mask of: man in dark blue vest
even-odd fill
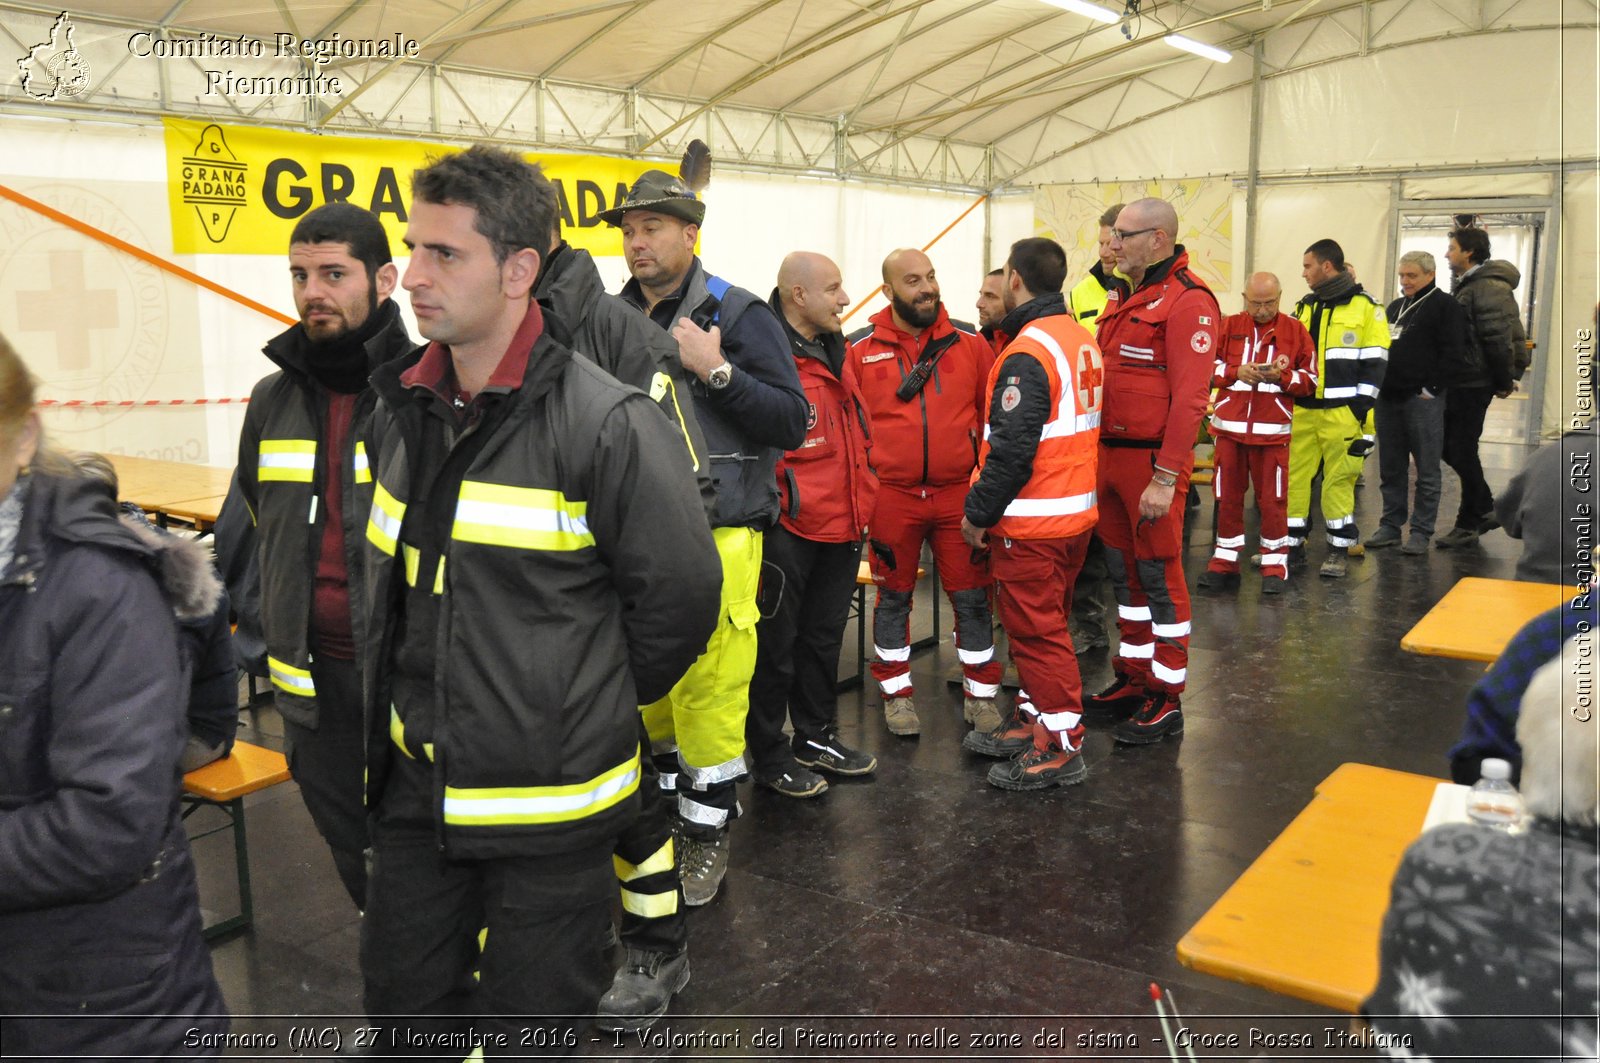
[[[707,272],[694,251],[706,206],[681,178],[654,169],[642,175],[619,206],[599,216],[622,231],[624,254],[632,277],[619,296],[672,335],[694,399],[694,413],[704,435],[716,499],[711,522],[723,569],[719,623],[704,653],[665,699],[641,707],[664,787],[677,792],[677,861],[686,905],[699,906],[713,899],[728,868],[730,820],[738,813],[734,782],[745,774],[745,724],[756,657],[757,594],[764,532],[779,515],[774,469],[782,451],[798,447],[806,437],[807,405],[786,335],[773,312],[760,298]],[[600,1010],[602,1027],[636,1028],[688,980],[686,956],[653,956],[626,932],[622,935],[629,957]],[[657,829],[662,845],[672,836],[666,823]]]

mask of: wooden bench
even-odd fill
[[[221,809],[229,822],[191,835],[193,840],[233,828],[240,912],[203,928],[207,940],[251,925],[253,915],[248,846],[245,823],[244,797],[288,780],[291,776],[284,754],[237,740],[230,755],[187,773],[183,778],[182,815],[185,820],[200,808],[210,806]]]

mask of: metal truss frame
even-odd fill
[[[645,89],[661,73],[708,47],[753,13],[719,24],[628,86],[603,86],[549,76],[592,40],[574,48],[536,77],[450,63],[459,46],[484,36],[604,12],[619,20],[641,10],[644,0],[595,0],[580,7],[517,18],[523,0],[468,5],[422,42],[445,50],[434,61],[346,62],[331,66],[359,83],[332,107],[315,98],[264,97],[257,101],[191,94],[201,65],[194,59],[160,62],[158,84],[143,95],[120,94],[110,85],[129,60],[124,55],[84,98],[37,103],[13,88],[0,94],[0,112],[84,119],[210,117],[241,124],[463,142],[488,139],[523,148],[671,159],[695,136],[708,142],[721,166],[969,192],[1025,186],[1028,176],[1053,160],[1151,117],[1290,73],[1432,41],[1506,32],[1593,28],[1595,23],[1519,25],[1510,20],[1529,0],[1514,0],[1498,10],[1480,2],[1472,19],[1430,0],[1373,1],[1279,0],[1285,15],[1265,28],[1246,32],[1233,19],[1271,7],[1273,0],[1254,0],[1211,15],[1192,8],[1182,30],[1213,23],[1238,33],[1225,46],[1256,53],[1250,77],[1218,79],[1219,69],[1203,60],[1165,55],[1130,70],[1097,73],[1098,64],[1160,40],[1158,31],[1093,55],[1083,55],[1085,31],[1036,49],[1026,43],[1042,23],[1061,16],[1044,12],[1032,26],[975,41],[968,56],[1021,43],[1058,66],[1045,76],[986,75],[944,94],[943,102],[885,123],[862,124],[859,117],[908,91],[916,79],[890,75],[896,55],[958,16],[918,22],[929,0],[887,0],[866,6],[789,44],[779,57],[699,100]],[[733,95],[824,49],[847,47],[851,35],[880,24],[897,28],[892,40],[851,64],[874,72],[847,113],[829,119],[798,110],[816,91],[847,75],[843,72],[795,93],[776,110],[729,103]],[[1331,21],[1349,41],[1348,48],[1300,62],[1314,29],[1287,55],[1268,63],[1257,46],[1297,22],[1317,26]],[[152,30],[159,35],[192,36],[197,32],[173,27],[190,0],[174,0],[156,25],[109,15],[73,13],[82,33]],[[1441,8],[1455,25],[1426,37],[1386,41],[1386,33],[1405,13],[1418,6]],[[986,142],[962,138],[986,115],[1025,102],[1041,106]],[[1171,98],[1152,109],[1122,115],[1122,103],[1137,86]],[[0,10],[53,18],[59,9],[30,0],[0,0]],[[308,35],[325,38],[347,21],[361,0],[350,0]],[[306,67],[293,59],[260,63],[261,74],[303,74]],[[1155,76],[1181,65],[1196,77],[1177,88]],[[1082,104],[1090,98],[1119,101],[1085,121]],[[29,47],[1,21],[0,46]],[[287,27],[296,28],[286,0],[272,0]],[[1359,13],[1359,33],[1335,18]],[[756,14],[783,1],[763,0]]]

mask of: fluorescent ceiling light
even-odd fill
[[[1232,57],[1232,53],[1220,48],[1197,41],[1180,34],[1173,33],[1167,35],[1163,38],[1165,42],[1174,47],[1213,61],[1221,63],[1228,63]]]
[[[1085,0],[1044,0],[1047,4],[1108,24],[1114,24],[1122,20],[1121,14]]]

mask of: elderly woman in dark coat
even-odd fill
[[[0,1009],[7,1057],[214,1056],[228,1024],[202,935],[192,861],[179,816],[179,756],[186,739],[187,678],[178,647],[175,608],[158,579],[155,552],[118,521],[115,506],[100,487],[77,477],[64,460],[40,453],[32,383],[15,351],[0,337],[0,958]]]

